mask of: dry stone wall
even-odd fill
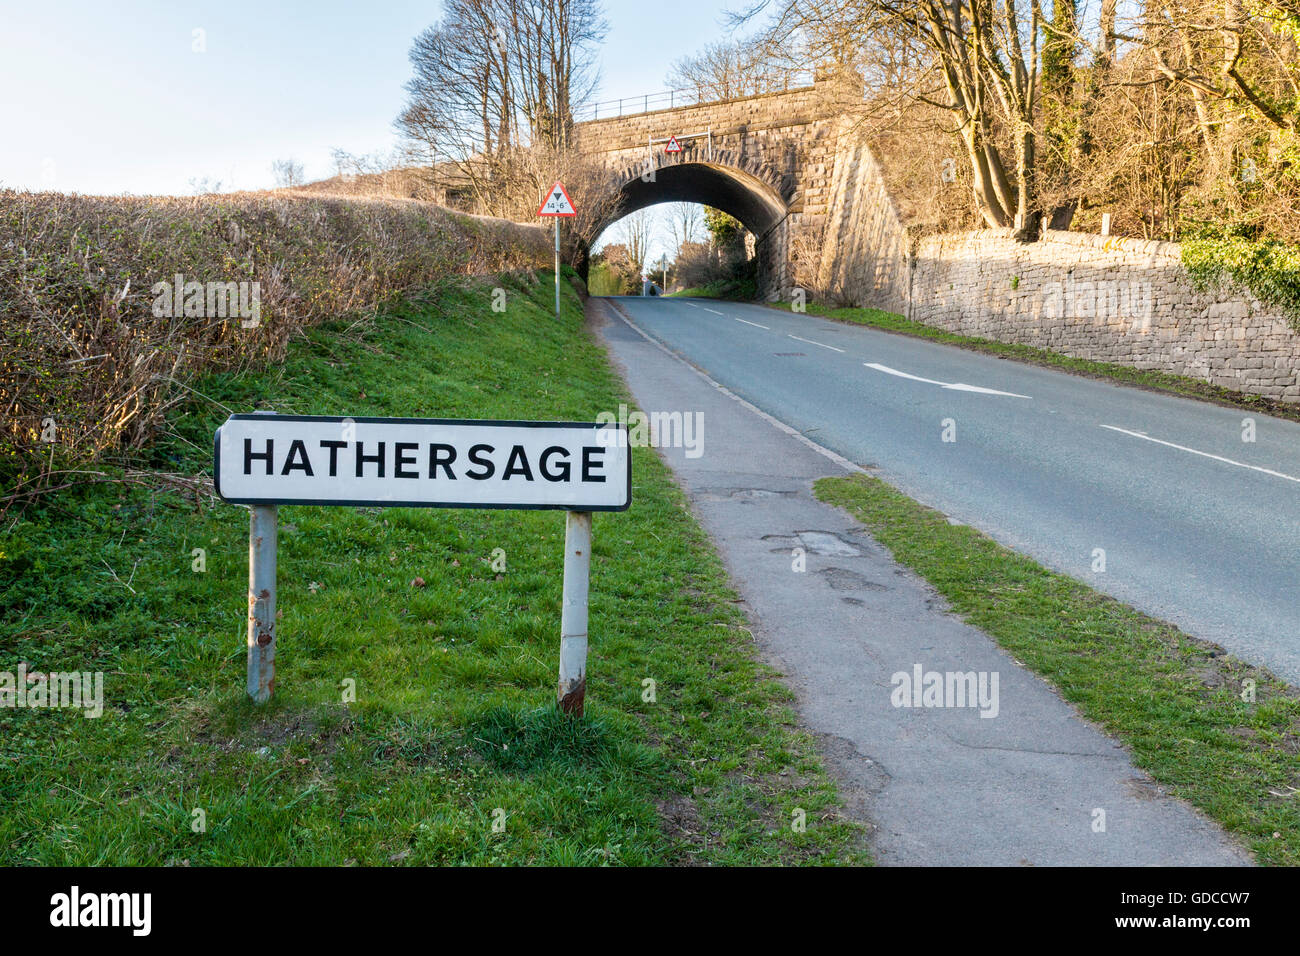
[[[915,321],[961,334],[1049,349],[1071,356],[1184,375],[1217,385],[1281,401],[1300,402],[1300,335],[1280,312],[1266,308],[1244,290],[1227,288],[1197,293],[1185,275],[1178,244],[1052,231],[1037,243],[1019,243],[1006,232],[992,230],[927,237],[917,243],[912,269],[907,315]]]

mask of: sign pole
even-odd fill
[[[562,183],[557,181],[553,186],[537,212],[540,217],[550,217],[555,219],[555,310],[557,321],[560,317],[560,230],[559,219],[563,217],[575,217],[577,212]]]
[[[591,512],[567,511],[566,517],[565,551],[563,585],[559,678],[557,696],[559,708],[564,713],[577,718],[583,717],[584,707],[586,667],[588,644],[588,600],[592,517]]]
[[[278,505],[270,504],[250,506],[249,576],[247,650],[247,693],[257,703],[264,703],[271,698],[274,686],[275,632],[278,527]],[[269,416],[274,412],[258,412]]]

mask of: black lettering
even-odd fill
[[[533,481],[532,472],[522,445],[514,445],[503,472],[502,480],[508,480],[513,474],[522,474],[527,481]]]
[[[308,477],[315,476],[307,455],[304,442],[300,440],[293,440],[290,450],[280,475],[287,475],[294,470],[304,471]]]
[[[337,463],[338,451],[342,448],[346,447],[347,442],[339,440],[321,440],[320,445],[330,450],[329,471],[329,477],[337,477]]]
[[[404,471],[403,465],[416,465],[416,459],[414,455],[407,457],[406,452],[418,448],[418,443],[407,443],[399,442],[394,445],[395,459],[394,478],[418,478],[418,471]]]
[[[606,449],[598,446],[583,446],[582,458],[581,481],[588,482],[604,483],[607,478],[603,475],[593,475],[592,468],[602,469],[606,464],[602,461],[592,462],[593,455],[603,456]]]
[[[244,438],[244,475],[251,475],[252,460],[257,459],[264,460],[266,464],[266,475],[273,475],[272,457],[273,449],[273,439],[266,439],[266,451],[262,453],[253,453],[250,438]]]
[[[429,447],[430,451],[429,475],[430,479],[436,479],[438,468],[443,468],[449,480],[455,480],[455,476],[450,467],[457,457],[457,452],[454,446],[440,443],[431,443]]]
[[[364,477],[363,472],[364,463],[374,463],[378,465],[377,477],[381,478],[385,477],[385,465],[384,460],[385,442],[377,442],[378,450],[376,454],[371,456],[364,455],[364,442],[357,441],[356,446],[357,450],[355,474],[359,478]]]
[[[480,474],[472,470],[465,473],[468,478],[476,480],[483,480],[491,478],[495,471],[495,464],[483,455],[490,455],[494,450],[494,446],[486,444],[476,444],[470,448],[468,458],[474,464],[484,469]]]
[[[569,481],[571,472],[571,466],[568,460],[569,454],[568,450],[559,446],[551,446],[544,451],[540,459],[539,468],[542,475],[546,480],[554,482],[561,481]],[[549,468],[550,458],[558,456],[564,459],[553,474]]]

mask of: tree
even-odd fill
[[[700,101],[736,98],[784,88],[790,84],[791,70],[780,68],[768,45],[750,40],[713,42],[696,53],[682,57],[673,63],[666,79],[669,88],[694,90]]]
[[[415,153],[445,188],[470,194],[479,210],[503,215],[502,203],[518,203],[528,188],[518,180],[519,152],[538,148],[551,154],[565,152],[571,144],[574,108],[589,96],[596,82],[595,52],[607,29],[598,0],[447,0],[443,19],[417,36],[410,52],[413,76],[406,85],[408,101],[395,124]]]
[[[626,250],[628,262],[637,276],[644,274],[646,261],[653,236],[653,221],[649,209],[642,209],[624,216],[616,228]]]
[[[272,164],[272,169],[275,185],[280,188],[289,188],[302,185],[305,181],[302,164],[293,158],[275,160]]]
[[[694,203],[680,202],[667,207],[668,211],[668,222],[674,247],[678,250],[684,243],[696,240],[700,234],[702,206]]]

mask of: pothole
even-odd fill
[[[800,546],[809,554],[832,557],[857,557],[864,553],[862,548],[845,539],[841,534],[817,530],[802,530],[790,535],[765,535],[760,539],[766,542],[779,542],[781,546],[772,549],[773,553],[780,552],[788,552],[792,547]]]
[[[839,590],[864,590],[881,592],[890,590],[888,586],[872,581],[857,572],[847,569],[833,567],[822,569],[817,572],[823,576],[832,589]]]

